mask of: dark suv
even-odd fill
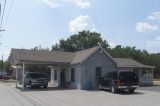
[[[31,87],[31,88],[33,87],[37,87],[44,86],[42,87],[47,88],[48,84],[48,78],[45,76],[39,73],[29,73],[27,74],[26,75],[24,81],[24,87],[28,86],[27,85]]]
[[[126,90],[126,89],[131,93],[135,92],[134,91],[138,86],[138,79],[137,75],[133,72],[129,71],[119,71],[121,72],[115,71],[110,72],[106,73],[104,77],[99,79],[99,83],[98,85],[99,89],[110,89],[112,93],[117,93],[121,90]]]

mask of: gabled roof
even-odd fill
[[[80,51],[74,52],[67,52],[59,51],[55,51],[49,52],[51,51],[39,51],[23,49],[12,49],[11,52],[11,61],[14,65],[15,64],[22,62],[39,62],[56,63],[66,63],[77,64],[82,62],[86,59],[96,51],[100,48],[100,46],[96,46],[96,47],[91,48]]]
[[[138,62],[137,61],[130,58],[113,58],[117,65],[117,67],[131,67],[135,68],[133,67],[138,68],[155,68],[155,67],[142,64]]]
[[[94,53],[96,52],[94,51],[97,51],[100,47],[101,46],[98,46],[88,49],[76,52],[75,54],[76,54],[71,63],[72,64],[76,64],[81,63],[85,60],[91,55]]]

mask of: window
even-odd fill
[[[57,70],[55,68],[54,75],[54,80],[57,80]]]
[[[124,81],[127,82],[125,81],[130,82],[134,82],[138,80],[138,79],[135,73],[133,72],[120,72],[119,75],[119,79],[122,81]]]
[[[74,82],[75,80],[75,69],[73,68],[71,68],[71,82]]]
[[[100,76],[101,78],[101,67],[96,67],[96,74],[95,72],[96,76],[96,80],[98,83]]]
[[[116,80],[118,77],[118,72],[117,71],[113,71],[111,72],[105,73],[107,74],[103,77],[106,79],[112,79]]]

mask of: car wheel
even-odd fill
[[[129,89],[129,93],[134,93],[135,89]]]
[[[45,86],[42,87],[47,88],[46,84]]]
[[[102,85],[98,85],[98,89],[101,90],[103,89]]]
[[[26,88],[26,84],[24,84],[25,89]]]
[[[118,91],[113,85],[111,88],[111,92],[114,93],[118,93]]]

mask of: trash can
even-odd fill
[[[91,81],[87,81],[85,84],[85,89],[88,90],[92,90],[92,82]]]

